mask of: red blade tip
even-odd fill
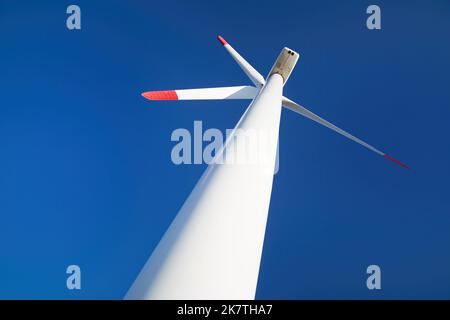
[[[410,167],[398,160],[393,157],[392,157],[387,154],[385,154],[382,156],[389,160],[403,167],[403,168],[410,169]]]
[[[218,41],[219,40],[222,45],[224,45],[228,44],[224,38],[219,35],[217,37]]]
[[[178,97],[175,90],[167,90],[165,91],[151,91],[142,93],[142,96],[147,99],[152,100],[178,100]]]

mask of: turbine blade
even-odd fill
[[[322,118],[310,111],[304,107],[285,97],[282,97],[282,105],[288,109],[304,116],[332,130],[357,143],[376,153],[393,162],[403,167],[403,168],[410,169],[407,165],[394,158],[387,154],[381,151],[369,144],[354,136]]]
[[[142,93],[142,96],[150,100],[214,100],[237,99],[254,99],[260,90],[252,86],[234,86],[232,87],[223,87],[211,88],[191,89],[173,90],[157,91],[150,91]]]
[[[245,73],[250,79],[257,87],[261,87],[264,85],[265,81],[264,77],[255,69],[230,45],[228,43],[224,38],[219,35],[218,34],[217,38],[224,47]]]

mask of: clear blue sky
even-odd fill
[[[174,166],[170,160],[170,133],[177,128],[192,128],[194,120],[202,120],[204,127],[232,128],[246,107],[246,101],[150,103],[139,95],[147,90],[250,84],[246,77],[214,37],[221,34],[262,73],[266,75],[279,52],[285,45],[301,53],[300,61],[285,88],[285,94],[343,128],[413,167],[410,172],[288,110],[283,110],[280,137],[280,170],[275,179],[256,298],[372,298],[450,298],[450,125],[450,3],[446,1],[375,1],[382,9],[382,31],[370,31],[365,27],[367,1],[285,1],[200,1],[75,1],[82,9],[82,31],[68,31],[65,26],[67,1],[2,1],[0,5],[0,298],[121,299],[202,173],[206,165]],[[366,266],[377,263],[382,269],[382,291],[366,290]],[[82,291],[66,290],[67,265],[78,264],[82,271]]]

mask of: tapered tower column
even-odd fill
[[[216,158],[217,163],[211,164],[204,173],[126,295],[126,299],[254,299],[255,295],[271,194],[276,156],[280,121],[282,90],[284,81],[280,74],[276,73],[270,75],[265,85],[237,124],[233,134],[224,146],[222,155]],[[242,152],[248,153],[248,149],[243,150],[239,135],[248,133],[253,137],[257,134],[258,150],[256,156],[250,160],[244,155],[244,162],[237,160],[243,156]]]

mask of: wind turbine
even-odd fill
[[[196,185],[127,293],[124,299],[254,299],[255,295],[271,194],[277,150],[281,108],[282,106],[308,118],[338,133],[405,168],[408,166],[318,116],[304,107],[283,96],[283,87],[287,81],[300,55],[287,47],[282,50],[266,79],[220,36],[217,37],[220,42],[254,84],[253,86],[245,86],[145,92],[141,95],[150,100],[202,100],[251,99],[252,101],[215,159],[208,167]],[[242,131],[253,130],[265,133],[266,139],[263,161],[244,164],[236,162],[226,163],[220,161],[224,154],[236,156],[238,140],[234,138]]]

